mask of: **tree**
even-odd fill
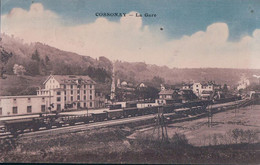
[[[14,75],[15,73],[17,76],[24,75],[25,71],[26,72],[25,68],[21,65],[15,64],[13,68]]]
[[[3,75],[6,73],[6,71],[5,67],[9,60],[13,55],[11,51],[11,53],[9,53],[3,49],[1,49],[0,56],[1,54],[0,61],[0,77],[3,79],[7,78]]]
[[[45,64],[47,65],[50,61],[49,57],[46,55],[45,58]]]
[[[34,60],[38,62],[40,61],[40,56],[37,49],[36,49],[34,53],[32,55],[32,60]]]

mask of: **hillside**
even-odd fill
[[[184,82],[188,83],[189,82],[201,82],[205,81],[206,82],[211,80],[223,85],[223,84],[227,84],[232,86],[236,86],[241,77],[244,76],[250,80],[250,82],[257,82],[257,79],[252,76],[253,74],[260,75],[260,69],[241,69],[219,68],[170,68],[166,66],[149,65],[142,62],[136,63],[132,63],[126,62],[116,61],[115,66],[116,66],[117,76],[122,79],[130,80],[135,80],[139,82],[149,82],[153,80],[154,76],[159,77],[163,79],[165,83],[170,84],[176,84]]]
[[[0,95],[12,94],[15,93],[7,90],[16,91],[12,88],[21,88],[25,89],[31,86],[40,85],[38,79],[43,79],[50,74],[65,74],[88,75],[92,78],[99,84],[98,89],[108,94],[111,82],[112,62],[105,57],[99,57],[99,59],[95,59],[91,57],[91,53],[87,56],[79,55],[75,53],[64,51],[38,42],[29,44],[23,42],[23,40],[15,37],[2,34],[1,49],[1,66],[4,66],[6,72],[2,71],[4,73],[9,77],[14,74],[13,70],[14,64],[18,64],[24,66],[26,75],[28,80],[26,81],[21,78],[13,78],[16,76],[12,76],[9,80],[0,81],[1,91]],[[155,87],[159,87],[160,83],[169,84],[176,84],[184,82],[199,82],[212,80],[220,84],[227,84],[232,87],[236,86],[241,76],[247,77],[252,82],[257,82],[256,78],[251,77],[253,74],[260,75],[260,70],[252,69],[239,69],[217,68],[170,68],[166,66],[160,66],[148,64],[141,62],[128,62],[116,61],[115,64],[116,78],[122,81],[125,80],[137,84],[144,81],[147,84]],[[7,61],[3,61],[4,58],[3,51],[8,53],[6,54],[11,57]],[[17,84],[13,84],[14,80]]]

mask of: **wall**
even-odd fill
[[[6,97],[0,97],[1,101],[0,102],[0,108],[2,108],[2,114],[1,116],[17,115],[30,114],[37,113],[41,113],[41,105],[45,105],[45,111],[47,110],[48,100],[49,100],[48,97],[30,96],[22,96],[24,97],[18,96],[12,96],[8,97],[4,96]],[[32,108],[32,112],[30,113],[27,112],[27,106],[31,106]],[[13,107],[17,107],[17,109],[18,113],[16,114],[13,113]],[[30,98],[30,100],[27,99]]]

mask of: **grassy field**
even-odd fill
[[[21,76],[11,75],[7,75],[7,78],[5,79],[0,79],[0,96],[20,95],[27,95],[36,94],[35,91],[36,88],[42,86],[44,81],[46,80],[47,76],[34,76],[36,77],[28,76]]]
[[[259,139],[260,133],[260,105],[255,105],[253,106],[245,107],[238,110],[231,110],[213,115],[213,121],[209,128],[208,122],[208,118],[204,118],[196,120],[183,122],[179,123],[169,124],[167,129],[169,137],[171,137],[176,133],[180,134],[184,134],[192,145],[197,146],[213,145],[232,144],[238,142],[246,142],[255,139]],[[146,128],[142,130],[138,130],[135,134],[131,135],[132,139],[136,134],[145,134],[150,135],[154,132],[154,128],[153,127],[149,128]],[[238,134],[239,137],[235,140],[232,138],[233,134]]]
[[[47,135],[32,138],[18,137],[18,139],[1,141],[0,162],[41,162],[100,163],[104,162],[111,163],[208,163],[250,164],[260,164],[259,149],[260,149],[259,134],[259,121],[257,120],[260,106],[254,106],[253,109],[248,108],[242,109],[237,113],[238,119],[234,120],[235,115],[232,110],[227,112],[220,113],[214,116],[214,123],[212,127],[208,127],[205,123],[207,119],[201,119],[196,121],[192,121],[169,125],[168,128],[169,142],[163,142],[155,137],[151,136],[153,128],[149,126],[126,125],[107,128],[94,129],[86,132],[82,132],[65,134],[61,134],[57,136]],[[218,143],[220,135],[215,137],[215,144],[213,139],[211,143],[205,142],[205,144],[196,139],[203,140],[203,136],[210,135],[212,136],[217,133],[226,134],[228,141],[224,143]]]

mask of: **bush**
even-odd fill
[[[184,134],[181,134],[175,133],[171,139],[170,138],[170,142],[177,146],[180,146],[189,145],[189,144],[188,140]]]

